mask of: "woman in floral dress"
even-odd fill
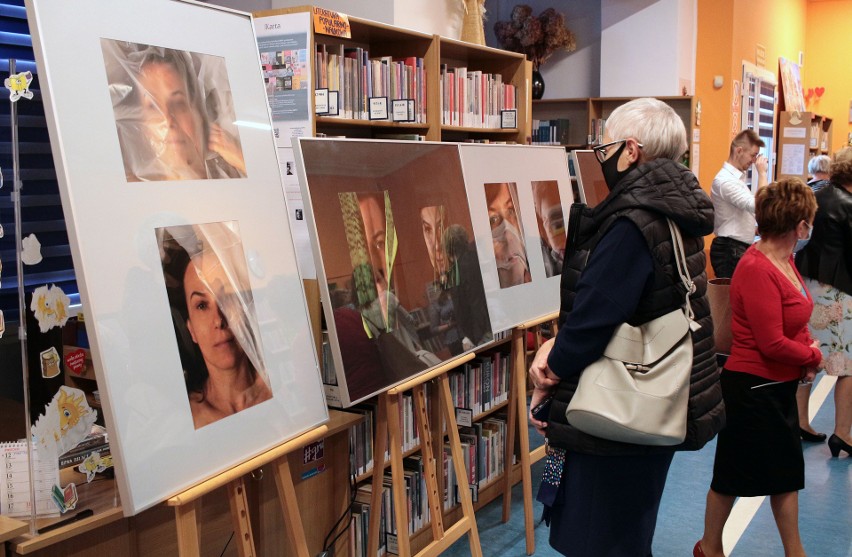
[[[816,193],[818,208],[814,223],[812,238],[805,248],[796,255],[796,265],[813,297],[815,305],[810,322],[811,334],[820,342],[826,374],[838,377],[835,389],[835,429],[828,442],[832,456],[836,457],[843,451],[852,457],[852,346],[852,148],[848,147],[836,153],[830,167],[830,184]]]

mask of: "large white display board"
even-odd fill
[[[564,149],[560,147],[537,147],[512,145],[462,144],[459,149],[475,238],[483,274],[483,280],[493,331],[506,330],[519,324],[557,311],[559,307],[559,289],[561,258],[549,257],[553,251],[563,250],[568,217],[573,198]],[[522,268],[522,258],[526,258],[526,274]],[[558,196],[553,195],[554,181]],[[562,227],[556,220],[561,216]],[[557,210],[559,205],[562,211],[560,216]]]
[[[27,0],[28,18],[33,37],[66,220],[125,514],[132,515],[182,490],[324,422],[327,416],[303,291],[287,221],[287,211],[250,14],[175,0]],[[200,366],[208,374],[190,382],[190,366]],[[186,257],[180,272],[173,272],[178,254]]]

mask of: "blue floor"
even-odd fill
[[[852,458],[841,452],[841,458],[831,458],[827,445],[805,443],[806,487],[800,494],[800,529],[805,549],[810,557],[852,557]],[[715,440],[698,452],[683,452],[676,455],[671,468],[661,505],[653,548],[655,557],[691,556],[692,546],[702,535],[705,498],[711,480],[715,445]],[[513,488],[511,521],[506,524],[501,523],[502,499],[497,499],[476,513],[483,556],[488,557],[518,557],[526,555],[521,484]],[[729,557],[782,556],[783,551],[767,497],[747,526]],[[534,501],[536,556],[559,556],[548,544],[548,527],[538,521],[542,508],[540,503]],[[834,424],[834,403],[832,390],[811,423],[817,431],[832,432]],[[443,554],[449,557],[466,557],[471,555],[466,535]],[[543,461],[532,466],[533,494],[537,492]],[[531,429],[531,446],[540,445],[540,438]]]

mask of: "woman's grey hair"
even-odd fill
[[[828,155],[819,155],[818,156],[811,158],[808,164],[808,170],[809,174],[814,175],[818,173],[828,174],[830,169],[831,159]]]
[[[683,121],[668,104],[653,98],[639,98],[628,102],[615,109],[606,121],[606,133],[613,141],[632,137],[643,145],[642,152],[646,161],[662,158],[666,158],[678,161],[688,148],[686,130]]]

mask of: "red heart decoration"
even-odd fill
[[[817,97],[821,97],[824,93],[825,92],[825,88],[823,87],[818,87],[816,88],[815,89],[815,93]]]
[[[77,349],[66,354],[64,359],[67,366],[72,372],[78,375],[82,375],[86,371],[85,352],[83,349]]]

